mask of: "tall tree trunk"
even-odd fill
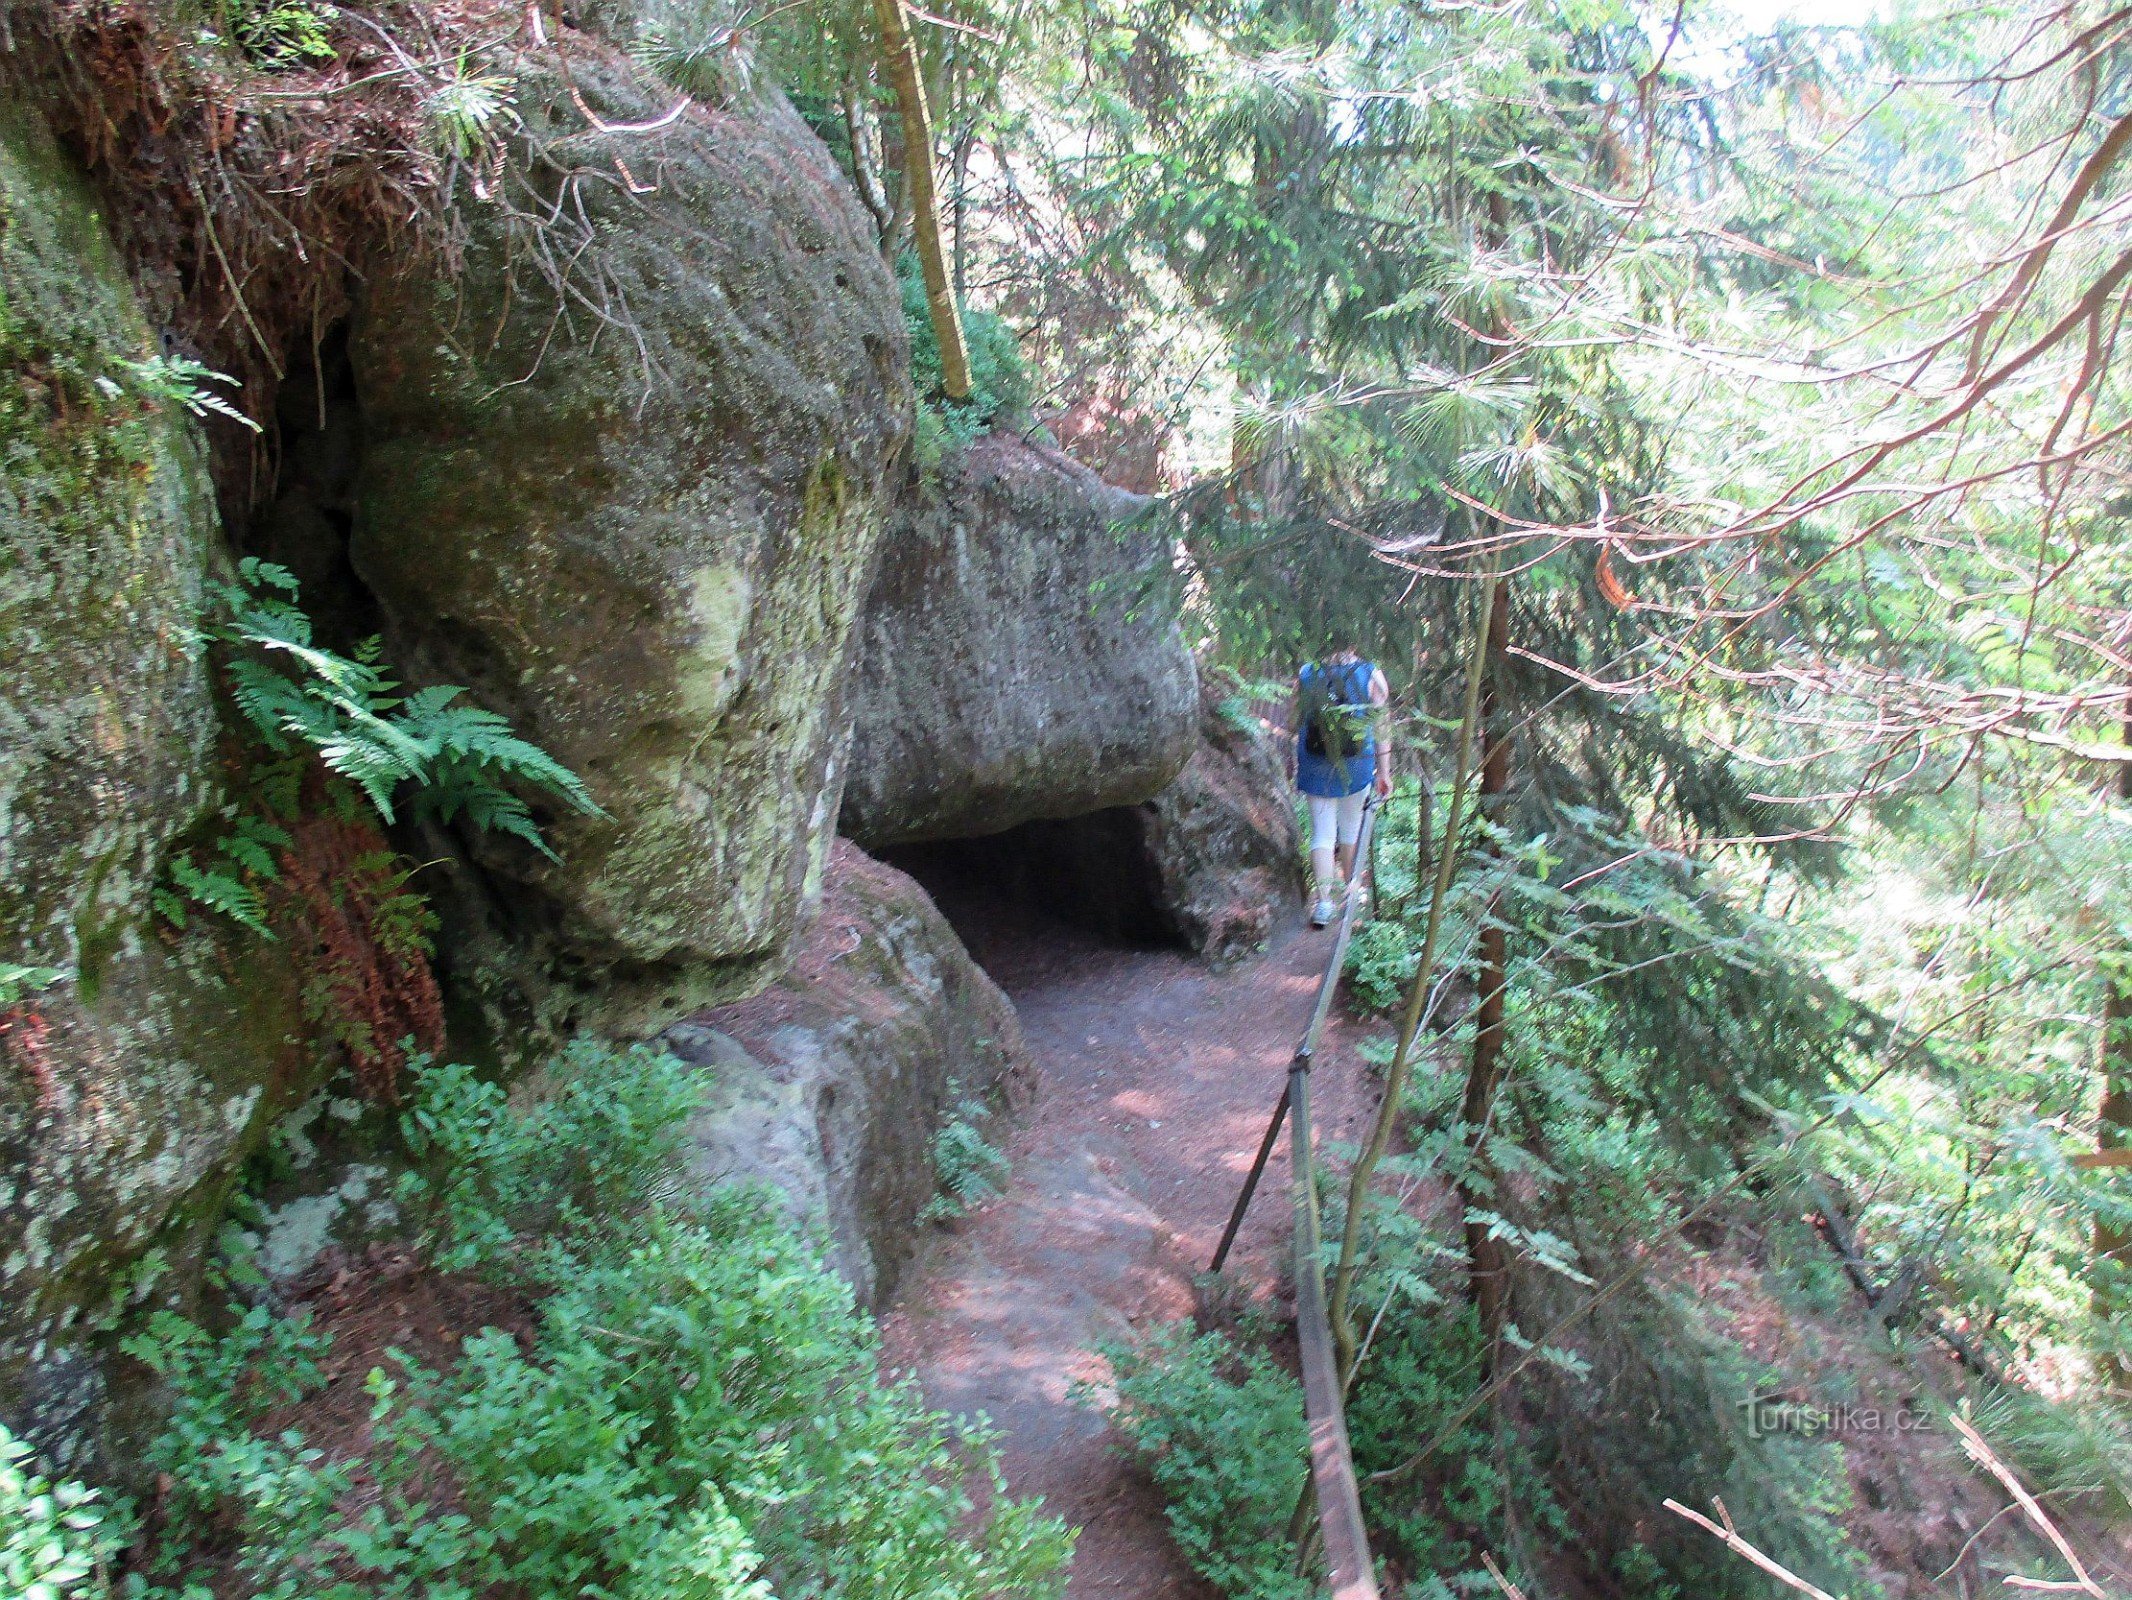
[[[884,67],[895,89],[901,117],[905,194],[909,202],[915,243],[927,291],[930,316],[940,351],[944,391],[952,398],[964,398],[970,393],[970,373],[962,325],[948,270],[933,170],[933,142],[918,52],[905,24],[903,0],[875,0]]]
[[[1478,947],[1476,1028],[1460,1115],[1472,1132],[1469,1172],[1484,1162],[1485,1131],[1492,1117],[1500,1085],[1504,1041],[1507,940],[1499,919],[1501,894],[1499,890],[1489,899]],[[1482,714],[1481,813],[1491,823],[1500,824],[1503,799],[1510,789],[1512,712],[1503,675],[1508,639],[1508,604],[1500,602],[1491,612]],[[1469,1272],[1469,1293],[1491,1349],[1504,1323],[1508,1297],[1508,1258],[1502,1241],[1491,1236],[1486,1225],[1469,1221],[1465,1227]],[[1480,1192],[1470,1179],[1460,1181],[1461,1202],[1466,1209],[1500,1210],[1500,1199]],[[1484,865],[1500,858],[1500,847],[1491,836],[1482,846]]]
[[[1419,730],[1424,725],[1417,715],[1415,736],[1405,742],[1412,755],[1418,778],[1414,888],[1400,908],[1402,920],[1408,913],[1413,897],[1419,894],[1430,876],[1434,801],[1432,764]],[[1417,686],[1417,713],[1419,709],[1419,687],[1424,681],[1426,659],[1423,629],[1417,620],[1412,648],[1410,681]]]
[[[2102,960],[2101,973],[2104,989],[2101,1013],[2100,1071],[2102,1092],[2098,1121],[2098,1150],[2108,1152],[2132,1148],[2132,948],[2120,947]],[[2132,1294],[2128,1294],[2128,1279],[2132,1279],[2132,1232],[2112,1222],[2099,1220],[2095,1228],[2094,1312],[2103,1319],[2132,1312]],[[2102,1362],[2103,1379],[2114,1391],[2132,1390],[2132,1364],[2113,1354]],[[2116,790],[2120,800],[2132,805],[2132,759],[2118,763]],[[2132,684],[2128,688],[2121,726],[2123,744],[2132,754]]]
[[[952,287],[958,305],[966,298],[967,267],[966,228],[967,196],[970,162],[975,140],[974,127],[966,123],[957,134],[952,145]]]

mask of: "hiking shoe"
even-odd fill
[[[1324,928],[1333,921],[1337,913],[1336,903],[1332,898],[1321,896],[1314,904],[1311,914],[1311,925],[1315,928]]]

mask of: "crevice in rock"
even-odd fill
[[[275,410],[275,478],[271,495],[254,515],[242,539],[242,552],[288,568],[300,583],[300,604],[312,618],[319,642],[343,653],[383,630],[379,604],[352,564],[349,549],[364,442],[363,415],[349,349],[349,323],[344,319],[323,330],[315,346],[303,342],[287,354],[287,379],[279,387]]]
[[[1030,821],[996,834],[899,845],[877,853],[922,884],[980,963],[1012,935],[1036,933],[1044,923],[1065,924],[1115,944],[1143,948],[1182,947],[1183,931],[1169,906],[1153,839],[1149,806],[1116,806],[1069,818]]]

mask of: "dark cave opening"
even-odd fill
[[[277,393],[274,423],[275,474],[271,498],[253,512],[241,552],[287,568],[300,585],[299,604],[312,620],[318,643],[345,654],[382,630],[382,618],[377,602],[354,568],[349,552],[364,439],[363,418],[349,346],[349,324],[343,319],[323,331],[316,344],[300,343],[288,353],[287,374]]]
[[[1174,949],[1183,945],[1181,929],[1165,898],[1162,875],[1151,847],[1148,811],[1142,806],[1118,806],[1075,817],[1029,821],[999,833],[887,847],[875,853],[922,884],[979,964],[992,971],[1031,944],[1069,929],[1113,946]]]

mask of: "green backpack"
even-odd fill
[[[1303,740],[1305,751],[1316,757],[1344,762],[1362,754],[1370,736],[1375,709],[1369,700],[1369,681],[1374,672],[1368,662],[1356,661],[1334,669],[1321,666],[1313,679],[1306,681],[1302,697]],[[1335,699],[1335,672],[1343,679],[1336,687],[1343,692]],[[1356,674],[1362,674],[1360,693],[1356,692]]]

